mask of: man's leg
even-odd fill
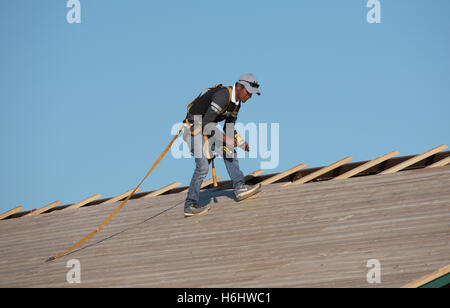
[[[195,158],[196,167],[193,174],[190,184],[185,204],[186,206],[193,203],[198,203],[201,185],[209,170],[209,161],[204,157],[199,158]]]
[[[233,183],[234,191],[237,199],[242,200],[254,194],[260,190],[261,186],[260,184],[256,185],[245,185],[244,175],[243,174],[239,167],[238,160],[235,152],[232,158],[224,158],[225,165],[227,169],[229,175]]]
[[[203,146],[203,142],[201,133],[195,136],[191,136],[190,133],[185,131],[183,138],[188,145],[192,154],[194,155],[195,159],[196,167],[193,174],[190,184],[185,202],[184,211],[185,216],[189,217],[190,216],[199,215],[205,213],[209,210],[209,206],[203,206],[198,205],[199,198],[201,185],[209,170],[209,163],[202,150]]]
[[[228,158],[224,157],[224,162],[228,173],[235,189],[245,184],[244,181],[244,176],[241,170],[240,169],[237,157],[235,154],[233,158]]]

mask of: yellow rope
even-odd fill
[[[133,195],[149,175],[159,163],[166,154],[171,147],[173,143],[182,131],[183,127],[182,126],[175,136],[171,141],[145,176],[137,186],[133,190],[126,199],[122,201],[120,205],[109,215],[105,221],[93,231],[78,242],[69,249],[57,255],[46,260],[46,262],[52,261],[65,255],[69,253],[81,245],[105,227],[120,210]]]

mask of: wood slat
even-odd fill
[[[134,189],[134,188],[130,190],[126,192],[125,192],[122,194],[112,198],[102,203],[105,204],[110,204],[121,200],[127,197]],[[141,190],[139,187],[136,191],[137,192]]]
[[[432,273],[426,275],[403,286],[401,287],[404,288],[417,288],[432,281],[449,273],[450,273],[450,264]]]
[[[351,177],[364,171],[387,160],[399,154],[400,153],[396,150],[376,158],[364,164],[336,177],[331,180],[345,179]]]
[[[24,209],[24,207],[23,206],[19,206],[17,207],[12,209],[0,215],[0,220],[4,219]]]
[[[59,201],[55,201],[35,211],[30,212],[23,216],[35,216],[45,212],[61,204],[63,202]]]
[[[155,191],[149,193],[141,197],[142,198],[147,198],[157,196],[162,194],[182,184],[180,183],[182,182],[174,182],[159,189]]]
[[[441,145],[439,146],[434,148],[430,150],[416,156],[404,162],[394,166],[380,173],[381,174],[389,174],[397,172],[420,161],[441,151],[448,148],[449,147],[445,145]]]
[[[283,185],[283,186],[296,185],[302,184],[312,180],[322,175],[339,167],[347,163],[352,160],[353,160],[353,157],[346,157],[334,163],[320,169],[312,173],[293,182],[290,182]]]
[[[74,209],[79,208],[103,196],[100,194],[96,194],[94,195],[89,197],[77,203],[71,205],[66,209]]]
[[[253,178],[258,176],[264,173],[264,171],[260,169],[249,174],[244,177],[244,182],[246,182]],[[229,182],[229,183],[219,186],[218,189],[222,190],[231,189],[233,186],[232,182]]]
[[[450,163],[450,156],[447,156],[447,157],[436,162],[431,165],[426,167],[427,168],[441,167],[446,165]]]
[[[250,178],[258,176],[264,173],[264,171],[260,169],[258,170],[257,170],[247,175],[246,174],[246,178],[248,177]]]
[[[304,164],[300,164],[286,171],[280,173],[269,178],[265,180],[260,183],[262,185],[267,185],[275,182],[281,179],[306,167],[308,165]]]

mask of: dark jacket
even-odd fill
[[[227,124],[233,124],[233,134],[234,132],[234,127],[241,104],[236,105],[235,103],[231,102],[230,93],[226,87],[220,87],[218,88],[210,89],[196,100],[190,108],[187,115],[188,120],[192,125],[194,122],[194,115],[202,115],[202,131],[207,134],[204,129],[206,125],[213,123],[214,127],[219,122],[225,120],[224,128],[227,129]]]

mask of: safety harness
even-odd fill
[[[198,99],[204,94],[202,93],[206,90],[210,91],[209,90],[221,88],[225,88],[227,89],[229,93],[229,97],[227,105],[218,113],[220,115],[224,113],[229,107],[231,103],[232,93],[232,87],[225,87],[221,85],[223,84],[218,84],[212,87],[203,89],[199,94],[192,102],[188,104],[187,109],[187,113],[186,117],[184,121],[185,126],[190,129],[190,131],[191,135],[195,135],[201,132],[202,127],[199,125],[194,125],[194,123],[189,122],[188,117],[190,113],[189,112],[194,103],[198,101]],[[232,112],[236,112],[239,106],[237,104],[236,106]]]
[[[188,118],[189,118],[190,112],[191,107],[195,104],[202,95],[205,90],[209,90],[221,88],[226,88],[229,93],[229,97],[227,105],[217,114],[220,115],[227,111],[231,103],[232,99],[232,87],[225,87],[220,84],[218,84],[212,87],[203,89],[199,94],[187,107],[187,114],[185,119],[184,124],[187,129],[190,129],[190,133],[192,136],[196,135],[202,131],[202,126],[197,123],[191,123]],[[204,134],[204,146],[205,154],[208,160],[212,160],[213,172],[213,177],[215,172],[213,159],[215,158],[210,154],[209,147],[208,137]],[[234,137],[238,146],[239,146],[243,143],[243,139],[234,131]],[[233,150],[227,149],[229,148],[223,145],[224,156],[233,154]],[[237,103],[235,107],[230,113],[234,113],[238,110],[239,106]],[[212,100],[208,103],[211,104]]]

